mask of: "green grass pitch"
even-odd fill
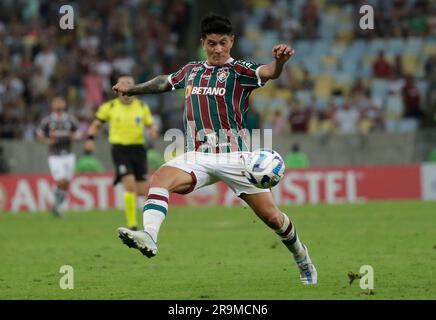
[[[116,228],[123,225],[125,216],[119,211],[68,212],[63,219],[56,219],[48,213],[28,214],[0,214],[0,299],[436,299],[436,202],[409,202],[382,202],[351,205],[281,206],[282,210],[287,213],[295,223],[301,239],[308,247],[319,274],[319,284],[313,288],[300,285],[297,269],[290,255],[274,234],[249,209],[242,207],[171,207],[160,234],[158,255],[151,259],[145,258],[137,250],[126,248],[117,237]],[[359,280],[349,283],[348,272],[358,273],[361,265],[371,265],[374,270],[374,290],[370,292],[359,287]],[[62,265],[71,265],[74,269],[74,290],[61,290],[59,284],[62,274],[58,272]]]

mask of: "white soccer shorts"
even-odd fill
[[[247,156],[250,152],[211,153],[190,151],[167,162],[162,166],[169,166],[178,168],[192,175],[195,175],[196,183],[194,187],[188,191],[193,191],[222,180],[225,183],[239,196],[243,193],[250,194],[254,194],[271,191],[268,189],[260,189],[251,184],[243,174],[244,168],[243,160],[240,156]]]
[[[65,155],[53,155],[49,156],[48,161],[50,171],[52,176],[55,181],[63,180],[64,179],[69,181],[73,178],[74,174],[75,167],[75,163],[76,159],[74,154],[69,154]]]

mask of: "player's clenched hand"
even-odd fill
[[[124,95],[128,95],[127,92],[129,88],[127,85],[120,83],[116,83],[112,88],[112,91],[113,89],[114,93]]]
[[[294,55],[295,51],[294,50],[291,46],[284,44],[280,44],[275,46],[274,46],[272,50],[273,56],[276,60],[279,63],[284,64],[290,57]]]

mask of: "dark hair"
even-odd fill
[[[232,25],[230,21],[227,17],[218,15],[213,13],[210,13],[201,20],[201,36],[204,40],[209,34],[232,35],[233,31]]]
[[[291,148],[292,151],[294,152],[298,152],[300,151],[300,147],[298,143],[294,143]]]

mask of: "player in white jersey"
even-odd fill
[[[65,200],[67,195],[70,182],[74,176],[75,162],[75,156],[71,149],[72,140],[81,140],[81,135],[78,130],[79,126],[76,118],[66,112],[66,102],[63,97],[57,96],[51,102],[51,113],[47,116],[43,118],[37,129],[37,136],[39,141],[48,145],[49,154],[48,163],[51,174],[56,183],[56,188],[54,192],[54,203],[52,211],[55,216],[61,216],[61,207]]]

